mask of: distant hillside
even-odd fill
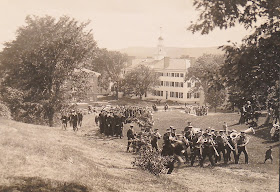
[[[223,54],[223,51],[217,47],[208,47],[188,48],[168,47],[166,47],[165,50],[167,56],[174,58],[178,58],[182,56],[183,55],[189,55],[190,57],[194,57],[196,58],[201,56],[204,54]],[[155,47],[130,47],[123,49],[119,50],[120,52],[128,54],[130,56],[135,56],[136,58],[140,58],[153,57],[156,52],[157,48]]]

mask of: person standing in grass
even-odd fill
[[[273,163],[272,149],[272,147],[271,145],[267,151],[266,151],[264,163],[269,159],[271,160],[271,163]]]
[[[248,154],[246,148],[246,146],[249,142],[249,138],[246,136],[244,130],[243,132],[242,130],[241,135],[237,141],[237,150],[238,148],[237,162],[238,164],[239,158],[242,152],[244,153],[245,157],[245,164],[248,164]]]
[[[128,143],[127,148],[127,152],[129,152],[129,148],[132,143],[132,142],[134,139],[134,134],[133,125],[130,125],[130,127],[127,132]]]

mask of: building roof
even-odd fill
[[[132,63],[128,68],[133,69],[131,68],[135,68],[140,65],[143,65],[151,67],[152,69],[159,70],[179,70],[186,71],[190,66],[190,60],[186,59],[179,59],[167,58],[159,60],[157,60],[150,58],[146,58],[148,59],[134,59],[133,58]],[[166,65],[164,64],[165,60],[169,63]]]
[[[93,74],[97,76],[100,76],[101,74],[97,72],[84,68],[78,69],[77,70],[75,67],[74,72],[82,72],[89,73]]]

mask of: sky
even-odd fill
[[[113,50],[131,47],[155,47],[157,44],[157,39],[161,34],[164,39],[164,45],[167,47],[203,47],[218,46],[226,44],[228,40],[235,42],[240,43],[242,38],[250,33],[240,26],[227,30],[215,30],[208,35],[193,34],[186,30],[191,21],[195,21],[199,13],[192,7],[192,0],[0,0],[0,50],[4,47],[3,43],[10,41],[15,39],[17,28],[25,24],[25,17],[28,15],[40,15],[38,16],[50,15],[58,18],[63,15],[67,15],[81,21],[91,21],[89,28],[93,30],[94,37],[99,47]],[[162,32],[159,31],[162,26]]]

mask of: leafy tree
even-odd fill
[[[117,51],[109,51],[106,49],[99,49],[96,53],[92,63],[89,66],[89,68],[102,74],[100,79],[102,80],[100,85],[106,89],[107,89],[110,82],[114,83],[114,89],[116,92],[116,99],[118,99],[118,93],[120,89],[120,84],[122,80],[122,71],[124,68],[128,58],[128,56]]]
[[[216,28],[225,29],[233,27],[237,24],[239,24],[247,29],[251,28],[255,31],[251,35],[244,37],[242,44],[238,46],[235,42],[230,46],[224,46],[223,48],[226,53],[226,58],[225,63],[221,70],[224,80],[235,96],[231,98],[239,97],[240,99],[245,98],[264,98],[267,100],[273,89],[279,104],[279,93],[280,59],[279,49],[280,43],[280,0],[235,0],[237,1],[227,0],[212,1],[204,0],[194,0],[194,5],[200,13],[199,19],[194,23],[189,26],[189,30],[196,32],[200,31],[203,34],[207,34]]]
[[[155,72],[155,71],[150,68],[147,66],[143,65],[139,65],[134,69],[128,72],[125,76],[123,82],[123,88],[125,93],[128,94],[132,94],[138,96],[139,96],[141,100],[144,94],[145,96],[149,90],[150,92],[155,86],[159,85],[159,78]]]
[[[197,81],[196,85],[197,85],[194,89],[193,87],[193,92],[197,92],[201,88],[202,88],[205,96],[205,103],[208,103],[211,107],[215,108],[215,112],[218,106],[222,105],[225,100],[225,87],[222,81],[222,78],[220,74],[220,69],[221,67],[224,63],[224,59],[223,55],[204,54],[204,55],[198,58],[194,64],[194,65],[189,68],[185,79],[186,81],[193,78]]]
[[[18,28],[17,32],[16,39],[5,44],[5,47],[0,54],[0,70],[4,78],[1,84],[1,92],[3,99],[8,105],[11,110],[13,117],[17,120],[21,120],[26,122],[41,123],[45,121],[51,126],[53,126],[54,120],[54,114],[58,111],[65,101],[65,93],[63,88],[65,81],[71,77],[75,68],[80,68],[91,56],[96,47],[96,43],[93,38],[91,31],[85,31],[89,22],[85,22],[80,23],[76,20],[67,16],[60,17],[58,20],[50,16],[41,17],[35,16],[26,16],[26,25]]]

